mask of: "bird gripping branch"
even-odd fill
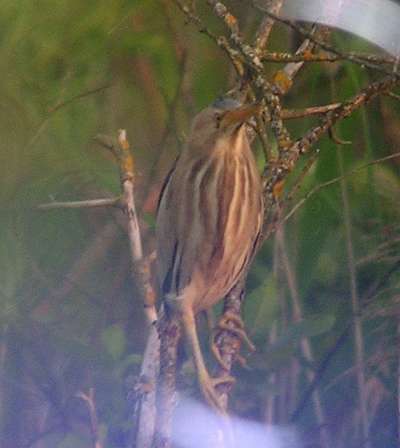
[[[207,401],[216,409],[222,408],[215,390],[217,384],[233,380],[231,377],[215,380],[209,375],[202,354],[196,327],[195,316],[200,311],[209,309],[225,296],[236,283],[253,258],[263,219],[263,208],[261,180],[247,135],[246,122],[260,110],[258,105],[242,105],[233,99],[223,99],[216,102],[202,111],[194,118],[187,144],[166,179],[159,200],[156,229],[157,241],[158,276],[166,313],[177,315],[183,327],[192,352],[201,390]]]

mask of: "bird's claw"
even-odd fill
[[[200,387],[203,395],[206,400],[210,405],[213,408],[218,412],[222,414],[226,414],[226,409],[224,404],[222,403],[221,398],[216,389],[219,385],[226,384],[233,384],[236,380],[231,375],[226,375],[219,377],[214,378],[207,375],[208,376],[200,378]]]
[[[247,335],[245,329],[243,321],[240,317],[232,312],[227,311],[222,316],[213,332],[213,335],[211,341],[211,350],[219,364],[221,365],[224,370],[229,370],[229,366],[227,366],[225,362],[222,358],[219,351],[218,347],[215,341],[216,336],[222,331],[227,331],[233,334],[238,337],[241,341],[245,343],[251,352],[256,350],[254,345]],[[243,365],[244,358],[240,357],[240,363]]]

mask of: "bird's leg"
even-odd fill
[[[192,352],[197,373],[199,385],[204,396],[207,401],[213,408],[222,413],[226,412],[223,405],[220,400],[215,388],[220,384],[232,383],[236,380],[228,375],[218,378],[212,378],[209,374],[207,370],[201,350],[199,339],[197,333],[195,320],[193,310],[188,307],[183,307],[181,310],[184,329]]]
[[[214,330],[213,331],[213,335],[211,341],[211,349],[216,359],[223,369],[230,370],[224,361],[221,356],[217,345],[215,339],[217,335],[220,331],[227,331],[233,334],[238,337],[241,341],[245,343],[252,352],[256,350],[254,345],[249,338],[246,333],[245,328],[243,321],[239,316],[232,312],[229,311],[225,311]],[[243,357],[238,357],[238,359],[243,366],[247,365]]]

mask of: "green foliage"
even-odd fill
[[[335,321],[335,316],[331,314],[322,314],[308,317],[300,322],[291,324],[291,326],[285,331],[281,333],[279,337],[267,351],[267,360],[274,352],[283,350],[287,347],[296,345],[304,338],[309,338],[321,335],[329,331],[333,328]]]
[[[102,333],[101,338],[103,344],[106,350],[106,353],[110,355],[114,360],[114,361],[118,361],[121,357],[124,351],[126,343],[125,335],[122,328],[118,325],[114,325],[106,328]]]
[[[259,336],[265,337],[266,328],[273,323],[277,316],[279,304],[275,278],[270,273],[266,275],[265,268],[261,269],[257,269],[257,276],[260,276],[261,284],[251,290],[248,295],[248,300],[246,300],[246,320],[251,323],[252,336],[256,337]],[[262,279],[262,275],[267,278]]]

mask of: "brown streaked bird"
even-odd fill
[[[245,122],[259,111],[259,106],[243,105],[233,99],[222,99],[200,112],[194,119],[187,143],[166,180],[160,195],[156,224],[158,274],[164,303],[167,310],[178,314],[184,328],[193,356],[201,390],[208,402],[217,409],[221,407],[214,386],[230,378],[221,381],[210,376],[205,365],[196,329],[195,316],[200,311],[209,309],[225,296],[236,283],[252,259],[262,223],[263,209],[261,180],[250,146]]]

